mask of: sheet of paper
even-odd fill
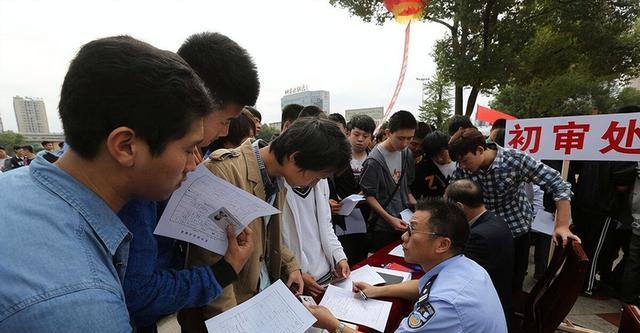
[[[339,225],[334,228],[336,236],[340,236],[354,234],[363,234],[367,232],[366,223],[363,216],[361,211],[359,208],[355,208],[348,216],[345,216],[345,225],[346,229],[342,229]]]
[[[208,332],[237,333],[279,332],[286,333],[302,333],[314,324],[316,319],[279,279],[278,281],[245,302],[210,319],[205,322]]]
[[[388,254],[393,256],[400,257],[404,258],[404,251],[402,247],[402,243],[391,250]]]
[[[552,235],[554,228],[555,223],[554,220],[554,215],[550,213],[540,209],[537,213],[535,218],[531,226],[532,230],[540,232],[548,235]]]
[[[392,302],[373,299],[363,300],[360,295],[349,290],[344,289],[329,285],[319,305],[327,307],[335,317],[341,320],[369,327],[381,332],[384,330],[391,308]]]
[[[345,289],[352,290],[352,286],[353,282],[358,281],[362,281],[372,285],[382,284],[386,282],[382,277],[373,270],[371,266],[365,265],[352,271],[348,278],[337,282],[333,283],[334,286]]]
[[[361,201],[365,200],[365,196],[358,194],[352,194],[341,201],[342,206],[337,215],[341,215],[346,216],[350,214],[358,203]]]
[[[396,270],[382,268],[380,267],[372,267],[373,271],[377,273],[385,280],[385,284],[395,284],[403,282],[410,280],[412,276],[410,272],[404,272]]]
[[[401,218],[402,220],[408,224],[410,223],[413,213],[410,209],[406,209],[400,212]]]
[[[279,211],[269,204],[247,192],[242,190],[212,174],[202,163],[193,172],[189,173],[180,188],[173,193],[155,230],[155,234],[189,242],[219,254],[225,254],[228,245],[225,228],[230,224],[234,227],[235,235],[239,234],[250,222],[259,217],[279,213]]]

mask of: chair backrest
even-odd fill
[[[624,304],[623,307],[622,315],[618,333],[640,333],[640,311],[637,306],[634,305]]]
[[[588,268],[589,260],[580,244],[571,240],[564,248],[560,245],[555,247],[553,255],[548,267],[543,276],[534,287],[531,292],[525,308],[525,317],[531,326],[527,331],[541,333],[553,333],[571,310],[581,292]]]

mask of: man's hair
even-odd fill
[[[406,129],[411,129],[415,130],[417,126],[416,118],[408,111],[400,110],[393,114],[389,119],[389,123],[388,128],[391,133],[395,132],[399,130]]]
[[[432,127],[428,124],[424,122],[418,122],[414,136],[415,139],[423,140],[425,137],[427,135],[433,131]]]
[[[499,128],[494,130],[494,142],[502,147],[504,147],[505,136],[506,130],[505,132],[505,128]]]
[[[375,122],[373,118],[367,115],[362,114],[358,114],[353,116],[346,126],[347,130],[350,131],[357,128],[368,133],[373,136],[376,126]]]
[[[415,207],[416,211],[427,211],[431,215],[428,222],[433,232],[441,236],[451,238],[451,249],[456,255],[463,251],[470,232],[469,226],[463,211],[452,202],[439,198],[426,198],[418,201]]]
[[[189,36],[177,52],[197,73],[211,92],[222,104],[233,103],[242,106],[255,105],[259,92],[260,87],[257,68],[248,52],[234,41],[221,33],[203,32]]]
[[[333,113],[328,116],[328,118],[331,120],[337,123],[342,124],[345,129],[347,128],[346,119],[341,114],[337,113]]]
[[[320,117],[325,116],[326,118],[326,113],[321,109],[318,107],[314,105],[308,105],[310,106],[305,106],[300,112],[298,116],[298,119],[305,117]]]
[[[471,180],[467,179],[461,179],[453,182],[449,184],[445,191],[447,198],[452,201],[462,203],[462,204],[471,208],[478,208],[484,205],[483,197],[483,193],[481,187],[475,182]]]
[[[83,158],[92,159],[98,154],[100,144],[116,128],[123,126],[133,129],[136,135],[147,142],[152,156],[162,153],[167,143],[184,136],[190,129],[194,121],[208,115],[212,110],[213,102],[203,83],[188,65],[178,56],[172,52],[161,50],[128,36],[115,36],[92,41],[84,45],[71,63],[62,86],[59,109],[67,144]]]
[[[376,143],[379,143],[383,141],[385,136],[385,131],[388,129],[389,125],[388,121],[386,121],[382,123],[378,131],[375,135],[375,139]]]
[[[30,145],[25,145],[23,146],[22,147],[22,148],[30,152],[31,153],[35,152],[34,151],[33,147]]]
[[[448,149],[448,145],[450,138],[450,136],[440,131],[435,131],[426,135],[422,144],[422,148],[424,153],[427,158],[432,158],[443,150]]]
[[[475,127],[473,128],[460,128],[451,138],[448,145],[448,151],[452,160],[457,161],[468,153],[475,153],[478,147],[487,148],[486,140],[483,134]]]
[[[281,122],[281,131],[287,121],[291,122],[295,121],[298,117],[301,111],[304,107],[302,105],[296,104],[289,104],[284,107],[282,111]]]
[[[48,141],[42,141],[41,144],[43,147],[48,144],[52,144],[54,142]]]
[[[262,121],[262,117],[260,112],[255,108],[251,106],[245,106],[244,109],[248,110],[254,118],[258,119],[258,121]]]
[[[295,156],[295,164],[300,168],[304,170],[323,171],[334,172],[349,164],[351,157],[351,147],[346,137],[334,122],[328,119],[309,117],[304,117],[293,122],[289,128],[272,141],[269,148],[274,154],[278,162],[282,164],[285,158],[297,152]]]
[[[0,150],[6,150],[4,146],[0,146]]]
[[[15,151],[21,149],[23,149],[23,147],[21,146],[13,146],[13,150]]]
[[[468,117],[463,115],[455,115],[449,119],[448,122],[448,131],[449,135],[453,136],[460,128],[475,128]]]
[[[506,119],[502,118],[498,118],[500,119],[495,120],[493,124],[492,123],[491,131],[498,129],[502,129],[506,128]]]

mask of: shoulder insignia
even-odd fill
[[[414,310],[407,318],[407,323],[410,328],[415,329],[420,328],[424,326],[432,319],[435,314],[435,309],[431,305],[431,304],[427,302]]]
[[[234,158],[240,156],[240,154],[237,150],[233,149],[219,149],[211,153],[209,157],[211,160],[220,161],[231,158]]]

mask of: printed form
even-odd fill
[[[202,163],[192,172],[188,174],[186,179],[179,189],[173,193],[155,230],[154,234],[181,240],[197,245],[216,253],[225,254],[228,244],[225,230],[227,225],[232,225],[237,236],[255,218],[280,213],[277,209],[268,203],[214,175]]]
[[[314,324],[316,319],[279,279],[268,288],[241,304],[217,316],[205,321],[206,328],[210,332],[239,333],[276,332],[285,333],[302,333]]]
[[[360,295],[349,290],[329,285],[319,305],[327,307],[337,319],[372,328],[378,331],[383,332],[385,328],[391,308],[392,304],[391,302],[372,299],[363,300]]]

